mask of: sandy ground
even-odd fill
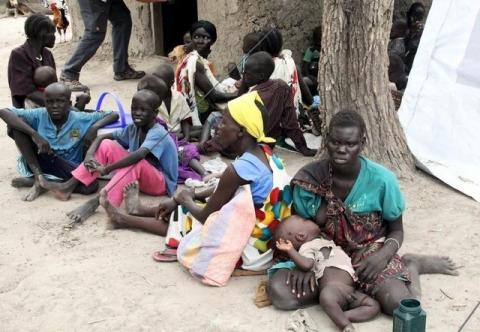
[[[59,202],[47,194],[30,203],[19,200],[24,191],[10,187],[10,181],[16,174],[15,169],[16,147],[6,135],[6,125],[0,123],[0,214],[0,331],[167,331],[173,328],[179,331],[284,331],[291,312],[282,312],[271,307],[257,309],[252,301],[256,284],[265,277],[233,277],[225,288],[203,287],[176,264],[157,264],[150,258],[151,253],[163,245],[163,238],[149,234],[128,230],[111,230],[107,228],[106,215],[101,209],[85,223],[69,231],[63,229],[67,221],[64,214],[87,199],[76,194],[69,202]],[[402,181],[408,204],[404,218],[405,240],[401,252],[449,255],[462,267],[460,277],[440,276],[422,276],[423,294],[422,304],[427,313],[427,327],[429,331],[456,331],[480,299],[480,263],[478,256],[480,237],[480,204],[418,172],[411,180]],[[91,87],[94,101],[103,89],[116,93],[127,103],[134,90],[135,82],[113,82],[109,53],[94,57],[82,71],[82,81]],[[8,57],[11,49],[23,42],[23,19],[6,18],[0,20],[1,39],[0,44],[0,106],[10,106],[10,96],[6,78]],[[373,321],[356,325],[359,331],[388,331],[392,329],[391,318],[381,315]],[[306,309],[321,331],[336,331],[335,327],[317,305]],[[290,173],[294,174],[308,159],[296,154],[280,151]],[[58,45],[53,50],[59,69],[74,45],[67,43]],[[156,57],[131,60],[139,68],[150,70],[162,60]],[[480,331],[480,311],[477,311],[463,331]]]

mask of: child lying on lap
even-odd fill
[[[320,228],[313,222],[295,215],[282,220],[275,233],[276,245],[277,249],[287,254],[300,270],[314,272],[320,291],[320,303],[325,312],[342,331],[355,331],[352,322],[361,322],[375,317],[380,309],[377,301],[365,294],[355,289],[354,284],[357,279],[350,258],[341,248],[336,246],[333,241],[320,238]],[[303,295],[298,292],[297,297]]]

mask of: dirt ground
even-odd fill
[[[10,187],[10,180],[16,175],[15,162],[18,153],[13,143],[6,135],[6,127],[2,121],[0,125],[0,216],[0,331],[168,331],[173,328],[179,331],[284,331],[291,312],[279,311],[270,306],[259,310],[253,303],[255,287],[264,277],[234,277],[225,288],[214,288],[201,285],[176,264],[157,264],[151,258],[151,253],[163,245],[163,238],[149,234],[128,230],[112,230],[107,228],[106,215],[102,209],[83,224],[71,230],[63,229],[67,222],[65,214],[88,198],[76,195],[68,202],[59,202],[47,193],[31,203],[20,201],[24,191]],[[449,255],[462,267],[459,277],[434,275],[422,276],[423,296],[422,304],[427,313],[427,330],[432,331],[456,331],[464,321],[480,299],[480,261],[478,257],[480,237],[480,204],[421,173],[416,173],[412,179],[400,181],[407,200],[407,209],[404,217],[405,241],[401,251],[428,254]],[[106,90],[116,93],[128,105],[137,82],[114,82],[112,76],[110,54],[101,54],[90,61],[83,70],[81,80],[91,87],[94,102],[100,92]],[[23,19],[5,18],[0,20],[1,39],[0,44],[0,106],[10,106],[10,98],[7,80],[7,61],[12,48],[23,43]],[[356,325],[359,331],[392,331],[392,320],[380,314],[374,321]],[[306,309],[320,331],[336,331],[335,327],[317,305]],[[297,154],[279,151],[291,175],[309,160]],[[72,49],[73,43],[58,44],[53,50],[59,70]],[[149,71],[162,60],[157,57],[148,57],[141,59],[131,59],[134,66]],[[480,309],[473,316],[463,331],[480,331]]]

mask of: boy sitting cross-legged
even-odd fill
[[[31,109],[8,108],[0,110],[0,118],[4,120],[9,127],[8,134],[15,142],[22,156],[16,168],[23,177],[12,179],[12,187],[31,187],[30,191],[22,198],[27,201],[32,201],[45,191],[40,186],[39,177],[46,173],[60,181],[66,181],[72,177],[71,172],[84,160],[85,141],[92,141],[97,135],[98,129],[117,120],[119,116],[112,112],[100,112],[90,113],[76,112],[70,102],[71,92],[63,83],[54,83],[47,86],[44,93],[46,107],[42,107]],[[75,193],[88,194],[96,192],[98,188],[98,183],[92,182],[87,186],[80,184],[72,189]]]

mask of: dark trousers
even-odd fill
[[[84,34],[72,56],[66,63],[64,67],[63,74],[66,78],[78,80],[82,68],[93,56],[104,40],[107,29],[107,21],[111,21],[112,27],[113,59],[113,69],[115,74],[120,74],[126,71],[128,67],[128,48],[132,27],[132,22],[129,10],[123,0],[108,0],[104,2],[100,0],[78,0],[82,17],[85,27]]]
[[[9,128],[9,134],[14,140],[22,155],[26,160],[30,169],[33,166],[40,169],[43,174],[48,174],[53,175],[65,181],[72,178],[71,172],[78,167],[78,164],[72,162],[64,159],[56,155],[42,154],[37,153],[37,148],[29,136],[17,130]],[[97,180],[90,185],[88,187],[81,183],[78,184],[74,191],[76,193],[87,195],[94,193],[98,190],[99,186]]]

